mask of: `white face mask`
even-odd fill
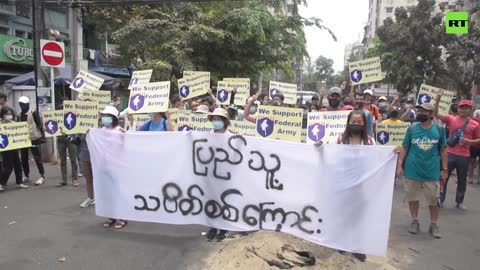
[[[5,115],[4,118],[4,120],[9,121],[11,121],[13,119],[13,115]]]

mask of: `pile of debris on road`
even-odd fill
[[[386,269],[388,270],[399,269],[387,263],[387,258],[369,257],[365,263],[361,262],[347,254],[343,255],[332,249],[320,246],[296,237],[287,234],[267,231],[252,232],[246,236],[236,236],[220,243],[211,243],[212,250],[209,255],[205,260],[203,269],[207,270],[219,269],[226,270],[230,269],[243,270],[266,270],[289,269],[307,269],[318,270],[322,269],[334,270],[357,269]]]

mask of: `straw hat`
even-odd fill
[[[208,113],[208,117],[209,121],[212,121],[213,117],[214,116],[218,116],[224,118],[227,122],[227,126],[230,126],[231,124],[227,110],[226,110],[222,108],[216,108],[213,113]]]
[[[209,113],[209,109],[208,106],[204,105],[199,105],[194,113],[199,114],[207,114]]]

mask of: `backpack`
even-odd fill
[[[168,131],[167,128],[166,124],[166,120],[164,118],[163,120],[163,125],[164,131]],[[147,127],[147,131],[150,131],[151,124],[153,120],[151,120],[153,119],[149,120]]]

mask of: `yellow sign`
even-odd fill
[[[166,112],[168,109],[169,103],[170,85],[170,81],[163,82],[150,83],[134,87],[130,93],[129,104],[129,112],[133,114],[141,113],[140,114],[152,112]]]
[[[363,84],[371,82],[381,81],[383,78],[381,67],[381,62],[379,57],[375,57],[353,62],[349,63],[349,67],[350,77],[353,85]]]
[[[170,119],[168,123],[169,127],[173,128],[171,129],[175,131],[176,131],[178,127],[178,119],[179,109],[175,108],[171,108],[169,109],[168,109],[167,113],[170,114]]]
[[[230,105],[231,96],[233,89],[233,88],[229,82],[225,82],[219,81],[217,85],[217,98],[220,103],[220,105]]]
[[[146,122],[152,119],[151,118],[148,114],[133,114],[132,117],[134,122],[137,127],[139,127]]]
[[[268,106],[259,106],[257,115],[256,132],[258,136],[266,138],[297,142],[301,142],[301,136],[303,116],[303,109]]]
[[[193,129],[192,124],[191,118],[192,114],[190,112],[186,111],[178,111],[178,115],[177,130],[183,132],[190,131]]]
[[[148,70],[144,70],[134,71],[132,75],[131,81],[130,81],[128,89],[130,90],[131,89],[135,86],[139,85],[148,84],[150,81],[153,71],[152,69]]]
[[[301,143],[307,143],[307,134],[308,130],[306,129],[302,129],[301,138]]]
[[[195,97],[200,96],[209,92],[210,86],[210,72],[204,72],[184,71],[184,78],[178,80],[179,95],[183,100],[188,99]]]
[[[14,122],[10,123],[2,123],[0,126],[0,152],[12,150],[16,149],[25,148],[31,147],[31,142],[27,122]]]
[[[292,84],[284,83],[280,82],[270,81],[269,94],[271,99],[273,99],[273,96],[279,93],[283,94],[284,98],[284,104],[287,104],[296,105],[297,101],[297,86],[296,84]]]
[[[213,130],[213,126],[211,122],[208,119],[208,115],[206,114],[197,114],[193,113],[190,118],[192,125],[192,129],[193,131],[202,132],[209,132]]]
[[[336,144],[338,138],[345,130],[347,124],[347,120],[348,116],[351,111],[329,111],[325,112],[315,112],[309,113],[307,119],[307,135],[306,137],[307,143],[313,144],[321,140],[324,143],[331,143]]]
[[[401,147],[406,131],[410,125],[410,123],[400,123],[388,124],[378,123],[376,126],[377,135],[376,138],[376,142],[381,145],[385,145]]]
[[[449,113],[453,98],[456,94],[454,91],[451,91],[445,90],[424,84],[422,84],[419,93],[417,97],[416,105],[420,105],[424,103],[430,103],[435,104],[435,98],[437,95],[437,91],[441,90],[445,91],[440,101],[439,106],[439,113],[443,114],[447,114]]]
[[[70,89],[81,92],[84,90],[99,90],[101,87],[104,81],[104,79],[102,78],[87,72],[87,71],[80,70],[80,71],[70,85]]]
[[[112,101],[111,98],[111,92],[107,90],[103,90],[99,91],[95,90],[83,90],[81,96],[83,100],[89,99],[91,101],[100,103],[99,104],[99,110],[103,110],[105,107],[110,105]]]
[[[53,111],[46,111],[42,112],[43,124],[44,122],[45,137],[49,137],[60,136],[62,135],[60,129],[61,128],[65,130],[63,126],[63,121],[64,111],[62,110],[57,110]]]
[[[233,133],[244,136],[256,136],[256,125],[253,123],[246,121],[240,121],[234,120],[236,121],[231,121],[231,123],[232,125],[230,129]]]
[[[72,101],[64,101],[64,112],[63,121],[65,129],[64,130],[66,134],[85,134],[89,129],[98,127],[99,107],[98,102]]]
[[[247,101],[250,96],[250,78],[224,78],[223,82],[228,82],[230,85],[235,91],[235,93],[234,104],[240,106],[245,106],[247,103]]]

